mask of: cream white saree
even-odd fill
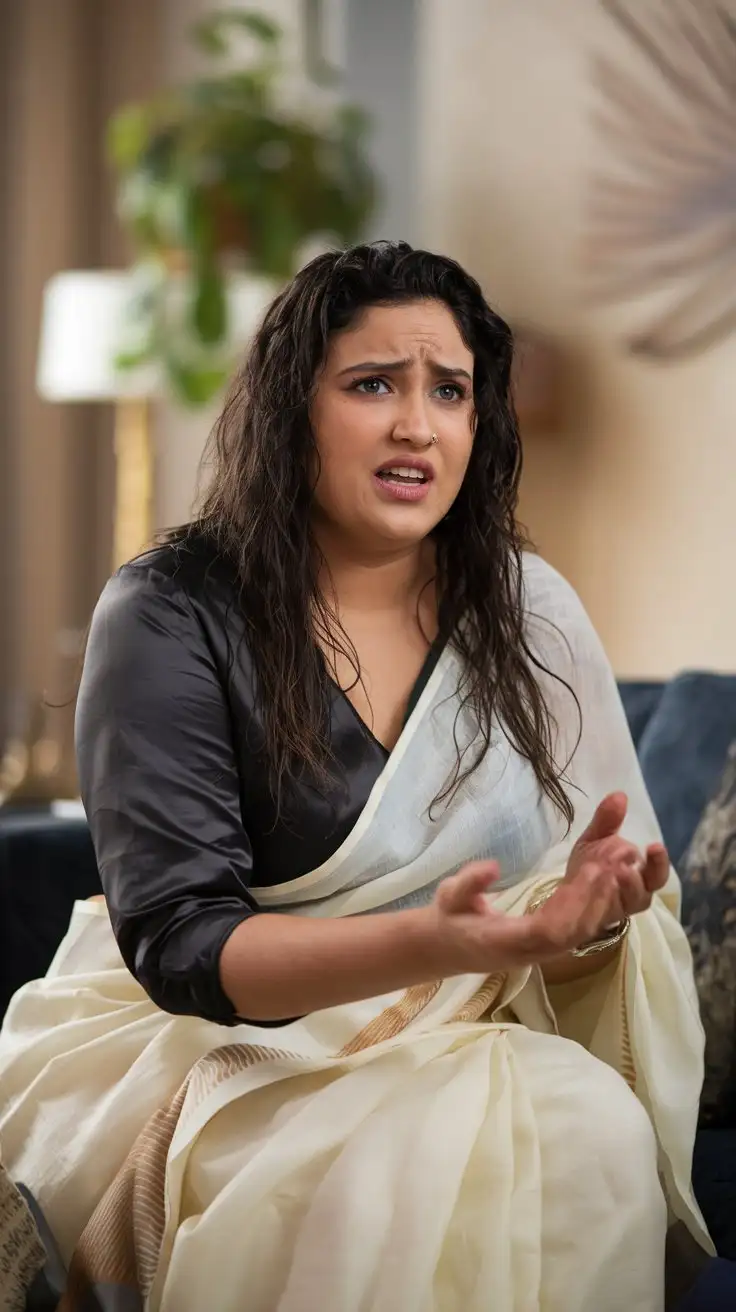
[[[318,1013],[280,1029],[222,1027],[157,1011],[122,964],[103,905],[79,905],[49,975],[16,995],[0,1039],[0,1141],[11,1172],[34,1189],[73,1268],[65,1309],[80,1312],[91,1288],[106,1309],[154,1312],[608,1312],[662,1312],[666,1227],[678,1221],[704,1250],[711,1247],[690,1188],[690,1167],[702,1073],[702,1037],[686,939],[678,923],[679,888],[675,874],[651,910],[637,919],[617,963],[581,986],[546,991],[538,970],[459,978]],[[557,755],[572,785],[577,818],[569,836],[540,796],[531,770],[510,748],[501,731],[482,765],[433,820],[426,810],[453,768],[453,726],[463,746],[472,728],[457,712],[457,662],[449,648],[442,656],[353,832],[331,859],[305,877],[258,892],[261,905],[289,914],[341,916],[424,902],[442,878],[468,860],[492,855],[502,863],[498,908],[520,915],[541,879],[563,869],[571,846],[604,793],[623,788],[629,795],[628,836],[642,845],[659,837],[609,667],[577,597],[542,561],[529,557],[525,567],[529,638],[542,665],[571,683],[582,710],[582,739],[574,698],[551,674],[539,674],[558,726]]]

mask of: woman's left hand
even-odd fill
[[[609,795],[600,803],[590,824],[577,840],[569,859],[565,876],[550,899],[531,915],[530,920],[546,921],[551,915],[586,924],[588,944],[608,937],[612,929],[627,918],[648,910],[656,893],[668,881],[670,865],[667,851],[661,843],[650,844],[644,852],[620,835],[620,830],[627,814],[627,797],[620,792]],[[547,985],[563,985],[599,972],[619,952],[616,945],[609,950],[578,958],[567,952],[542,964]]]
[[[602,932],[625,918],[648,910],[655,893],[665,885],[669,876],[669,857],[662,843],[650,844],[642,854],[638,847],[621,836],[620,831],[626,817],[628,802],[624,793],[611,793],[600,803],[589,825],[575,843],[561,887],[584,884],[589,880],[605,884],[608,904],[599,927]]]

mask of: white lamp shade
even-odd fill
[[[53,402],[87,402],[164,396],[167,389],[158,363],[122,372],[114,364],[125,338],[135,286],[133,275],[126,271],[67,271],[54,276],[45,288],[37,373],[37,390],[42,397]],[[229,327],[227,349],[235,357],[246,348],[276,289],[268,280],[238,274],[227,281]],[[175,299],[186,289],[172,278],[171,291]]]
[[[123,397],[150,397],[159,390],[158,370],[146,368],[128,373],[117,370],[114,361],[120,348],[131,291],[130,276],[122,271],[68,271],[51,278],[45,289],[37,373],[37,390],[48,401],[69,402],[111,401]]]

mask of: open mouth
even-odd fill
[[[433,473],[430,468],[419,465],[407,465],[398,463],[384,466],[376,472],[376,477],[383,483],[410,487],[429,483],[433,477]]]
[[[395,462],[387,462],[374,473],[375,485],[381,497],[385,500],[404,503],[421,502],[429,495],[431,485],[435,476],[432,466],[426,461],[404,458]]]

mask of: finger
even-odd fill
[[[456,874],[444,880],[438,889],[437,900],[443,912],[447,914],[458,914],[464,912],[485,911],[487,906],[484,895],[500,876],[500,866],[494,861],[469,863]]]
[[[571,947],[579,947],[601,937],[607,927],[620,921],[624,915],[618,882],[610,879],[607,873],[591,885],[586,898],[579,907],[575,924],[572,928],[575,940]]]
[[[615,792],[605,797],[598,806],[590,823],[577,842],[582,843],[599,841],[617,834],[626,816],[628,805],[627,795],[621,792]]]
[[[646,860],[642,875],[643,883],[652,894],[663,888],[669,879],[670,869],[669,855],[664,845],[657,843],[646,847]]]
[[[637,915],[648,909],[651,904],[652,893],[644,879],[645,862],[640,858],[636,863],[625,862],[621,868],[618,878],[619,895],[622,911],[625,916]]]
[[[498,862],[471,863],[457,874],[461,880],[464,898],[457,907],[457,911],[461,913],[489,914],[492,908],[488,895],[489,891],[500,877],[500,869]]]

